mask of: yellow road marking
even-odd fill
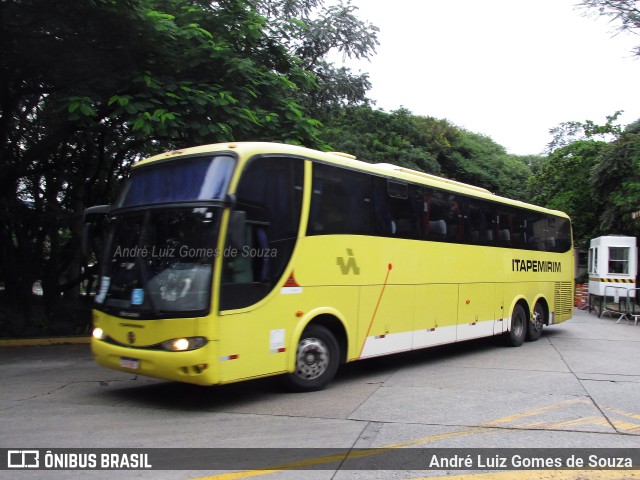
[[[614,419],[610,419],[612,424],[614,425],[617,430],[622,431],[628,433],[640,433],[640,425],[633,423],[625,422],[620,420]]]
[[[616,419],[617,418],[610,418],[611,423],[620,431],[628,433],[640,433],[640,424],[634,422],[630,422]],[[604,406],[604,410],[620,415],[629,419],[636,420],[640,420],[640,414],[629,412],[612,407]]]
[[[604,409],[611,412],[617,413],[624,416],[635,419],[640,420],[640,414],[633,413],[624,411],[616,408],[605,406]]]
[[[267,467],[262,470],[257,470],[227,473],[204,477],[200,477],[193,480],[234,480],[289,470],[293,470],[342,461],[348,459],[356,459],[384,453],[384,449],[404,448],[456,437],[476,434],[484,430],[480,428],[473,428],[471,429],[432,435],[415,439],[399,442],[389,445],[372,449],[360,450],[356,452],[351,452],[346,455],[340,454],[332,455]]]
[[[519,420],[560,409],[573,404],[592,404],[588,399],[576,398],[562,401],[536,409],[490,421],[469,429],[427,436],[379,447],[341,454],[331,455],[266,467],[265,469],[234,472],[198,478],[193,480],[235,480],[338,462],[348,459],[362,458],[383,453],[385,449],[412,447],[441,440],[480,433],[487,434],[487,428],[495,428]],[[537,479],[542,480],[607,480],[640,479],[640,471],[592,470],[576,471],[544,471],[519,471],[439,477],[423,477],[424,479],[435,480],[441,479],[454,480],[505,480],[513,478],[519,480]],[[518,426],[518,428],[534,428],[557,429],[589,424],[610,427],[606,419],[598,415],[557,422],[535,422]],[[640,431],[640,425],[612,419],[610,420],[618,430],[630,432]],[[604,406],[603,409],[634,419],[640,419],[640,415]]]
[[[584,417],[576,419],[554,422],[538,422],[522,425],[518,425],[518,428],[536,428],[545,429],[560,430],[565,428],[583,425],[596,425],[611,428],[611,426],[605,418],[598,416],[592,416],[588,417]]]
[[[545,406],[540,408],[517,414],[509,416],[481,424],[480,427],[493,427],[498,426],[501,424],[511,423],[517,420],[556,410],[566,406],[581,403],[591,403],[585,399],[577,398],[566,400]]]

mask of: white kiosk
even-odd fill
[[[636,281],[638,262],[638,253],[635,237],[610,235],[591,239],[588,257],[589,290],[589,311],[596,310],[599,317],[604,313],[614,313],[619,316],[617,323],[624,319],[628,320],[632,319],[636,325],[640,315],[635,301],[637,292]]]

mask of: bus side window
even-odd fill
[[[428,207],[428,220],[425,220],[425,235],[427,240],[435,241],[458,242],[462,241],[463,227],[462,205],[461,198],[457,195],[437,190],[433,190],[427,189]]]
[[[527,244],[529,249],[539,251],[544,251],[547,231],[547,219],[542,214],[534,215],[535,216],[531,216],[527,223],[527,229],[528,233]]]
[[[465,243],[469,243],[475,245],[493,245],[494,241],[494,232],[493,210],[490,203],[469,199],[465,207],[465,216],[464,235]]]
[[[514,232],[513,221],[512,215],[507,211],[502,209],[497,212],[497,242],[498,246],[505,247],[511,247],[512,245]]]
[[[308,235],[347,234],[358,234],[367,235],[371,233],[371,178],[367,175],[337,167],[317,163],[313,165],[313,175],[312,196],[308,228]]]
[[[555,252],[565,252],[571,249],[572,243],[572,238],[571,225],[570,221],[565,218],[555,218],[557,227],[556,232],[557,235],[556,240],[556,245]]]
[[[422,226],[421,215],[421,191],[419,187],[375,176],[374,181],[373,208],[374,216],[374,235],[411,239],[419,239]]]
[[[526,219],[525,212],[519,209],[513,209],[511,213],[512,225],[512,240],[511,244],[512,248],[526,249]]]
[[[302,205],[304,160],[285,157],[256,157],[249,162],[245,168],[236,193],[235,221],[231,223],[235,230],[228,233],[223,255],[223,265],[220,306],[221,310],[247,307],[264,298],[274,287],[284,272],[292,254],[298,234]],[[236,223],[245,216],[244,229]]]

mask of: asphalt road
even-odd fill
[[[309,448],[311,469],[303,472],[282,467],[271,471],[244,470],[229,472],[195,469],[139,471],[0,471],[0,478],[56,478],[235,479],[252,477],[269,480],[290,479],[411,479],[451,475],[471,479],[505,478],[607,479],[640,478],[640,470],[505,472],[394,469],[352,470],[324,459],[322,449],[370,449],[378,447],[463,448],[491,448],[498,456],[508,448],[640,448],[640,327],[578,311],[571,321],[544,329],[541,340],[515,348],[504,347],[494,338],[353,363],[342,368],[333,384],[324,391],[304,394],[284,393],[274,378],[210,388],[171,383],[103,369],[93,362],[88,345],[0,347],[0,447],[5,449],[106,448]],[[363,450],[361,455],[373,457],[379,452]]]

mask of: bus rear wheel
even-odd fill
[[[545,321],[545,310],[543,306],[539,302],[535,305],[532,319],[528,322],[527,333],[527,341],[537,341],[541,336],[541,335]]]
[[[517,304],[513,311],[511,319],[511,326],[509,332],[507,332],[505,336],[508,346],[518,347],[522,345],[526,337],[528,320],[524,309],[521,304]]]
[[[331,382],[337,371],[339,363],[339,346],[333,334],[326,328],[320,325],[310,325],[304,331],[297,346],[294,372],[286,375],[284,378],[286,386],[292,391],[303,392],[315,391],[323,389]]]

